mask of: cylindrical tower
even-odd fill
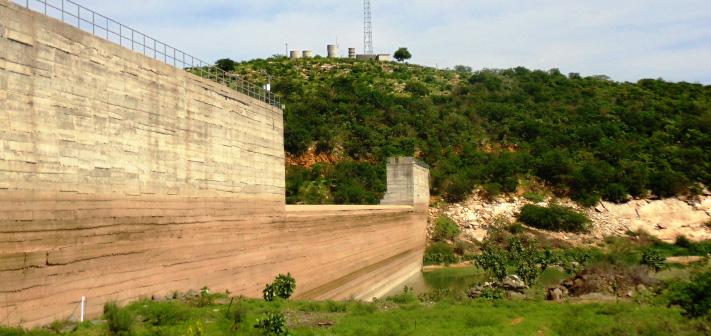
[[[304,50],[303,53],[303,58],[313,58],[313,51],[309,50]]]
[[[348,57],[352,59],[355,59],[356,57],[356,48],[348,48]]]
[[[302,54],[300,50],[294,50],[290,51],[290,58],[293,59],[300,59],[302,56]]]
[[[339,57],[338,52],[338,46],[336,45],[327,45],[327,54],[329,58],[337,58]]]

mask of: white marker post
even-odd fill
[[[84,320],[85,302],[85,296],[82,296],[81,299],[81,307],[80,322],[83,322]]]

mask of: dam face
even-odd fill
[[[259,298],[264,285],[280,273],[292,272],[297,282],[296,297],[314,299],[370,298],[383,294],[420,269],[426,238],[428,170],[413,159],[397,159],[388,163],[388,199],[381,206],[286,206],[282,109],[151,58],[5,0],[0,0],[0,325],[36,326],[57,320],[78,319],[81,297],[86,298],[88,316],[98,316],[108,300],[126,301],[203,287]]]

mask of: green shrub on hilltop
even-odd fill
[[[518,219],[525,224],[540,229],[552,231],[577,232],[582,232],[587,231],[591,221],[586,215],[576,211],[575,209],[558,205],[553,205],[546,207],[528,204],[521,209]]]

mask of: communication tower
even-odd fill
[[[371,5],[370,0],[364,0],[364,54],[369,55],[373,55],[373,47],[372,28],[372,24]]]

